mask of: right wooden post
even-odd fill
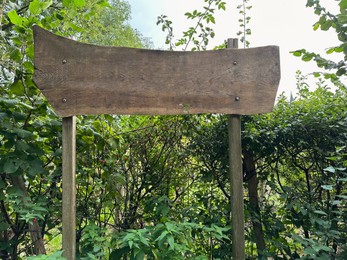
[[[244,225],[244,212],[243,189],[242,155],[241,136],[241,119],[240,115],[233,115],[228,115],[228,124],[229,146],[230,179],[231,193],[231,207],[232,229],[232,255],[233,259],[238,260],[245,259],[245,248]],[[229,48],[238,48],[238,39],[228,39],[227,46]],[[235,97],[236,101],[240,101],[241,97]]]
[[[76,179],[75,173],[76,161],[76,119],[74,115],[70,117],[64,117],[62,120],[62,146],[63,150],[62,161],[62,246],[64,251],[63,256],[68,260],[76,260],[76,187],[75,183]]]

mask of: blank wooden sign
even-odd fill
[[[34,81],[53,107],[59,116],[64,117],[83,114],[145,114],[154,115],[173,114],[220,113],[245,115],[270,112],[273,108],[280,77],[279,47],[275,46],[245,49],[231,49],[197,52],[188,52],[149,50],[118,47],[106,47],[84,44],[55,35],[35,25],[34,30],[35,52],[35,68]]]

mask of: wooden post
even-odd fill
[[[62,197],[62,244],[64,252],[63,255],[67,260],[75,260],[76,250],[76,229],[75,225],[76,215],[76,194],[75,181],[76,149],[76,130],[75,115],[70,117],[64,117],[62,121],[62,145],[63,149],[62,164],[62,188],[63,192]]]
[[[228,123],[229,145],[230,178],[231,190],[231,197],[232,235],[232,253],[233,259],[238,260],[245,259],[245,249],[244,226],[244,212],[243,189],[243,182],[242,161],[241,154],[242,156],[241,137],[241,119],[240,115],[235,115],[231,114],[233,115],[228,115]],[[228,39],[227,48],[238,48],[238,39]],[[235,101],[242,102],[241,97],[235,97]]]

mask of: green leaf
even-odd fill
[[[299,57],[303,54],[302,53],[301,51],[295,51],[293,52],[292,52],[294,56]]]
[[[7,105],[15,105],[19,103],[19,100],[17,99],[1,98],[0,96],[0,102],[2,102],[6,104]]]
[[[333,186],[331,185],[323,185],[321,187],[325,190],[329,190],[330,192],[333,188]]]
[[[316,252],[313,248],[309,247],[308,247],[304,249],[304,252],[309,255],[315,255],[316,253]]]
[[[12,160],[11,159],[7,160],[4,164],[3,169],[5,173],[11,174],[17,171],[19,167],[19,165],[17,161],[18,160]]]
[[[311,53],[306,53],[302,56],[302,60],[306,62],[310,61],[315,56]]]
[[[28,144],[20,140],[18,140],[15,145],[16,146],[16,150],[21,151],[25,151],[29,149],[30,148]]]
[[[341,0],[339,4],[340,8],[342,9],[346,9],[347,7],[347,0]]]
[[[22,129],[18,128],[14,128],[13,131],[15,133],[20,137],[23,138],[28,138],[34,135],[33,134],[33,133],[29,131]]]
[[[38,15],[42,12],[41,7],[41,1],[39,0],[33,0],[29,5],[29,10],[32,15]]]
[[[315,32],[320,26],[320,24],[318,22],[314,24],[313,29]]]
[[[332,21],[331,20],[327,20],[325,23],[321,24],[321,30],[325,31],[329,30],[332,25]]]
[[[145,237],[144,237],[141,235],[139,235],[140,240],[144,245],[149,246],[149,244]]]
[[[23,55],[22,54],[20,50],[16,48],[17,49],[12,50],[10,53],[10,59],[18,61],[21,60]]]
[[[145,258],[145,253],[142,251],[140,251],[136,254],[135,259],[138,260],[144,260]]]
[[[323,170],[333,173],[335,173],[335,168],[331,166],[328,167]]]
[[[23,107],[30,109],[34,109],[35,108],[30,105],[23,102],[19,102],[19,104]]]
[[[44,172],[44,168],[42,166],[42,161],[39,159],[35,159],[34,161],[30,162],[30,167],[28,173],[28,174],[32,176],[36,176],[37,174],[42,173]]]
[[[10,10],[12,11],[8,12],[8,16],[12,24],[13,23],[14,25],[21,26],[22,26],[23,20],[23,18],[18,15],[16,11],[17,10]]]
[[[175,246],[174,245],[174,237],[171,235],[167,237],[167,241],[171,250],[174,250]]]
[[[330,54],[334,52],[335,51],[335,47],[329,49],[325,52],[328,54]]]
[[[44,0],[46,1],[42,2],[42,7],[41,5],[42,11],[44,11],[48,8],[53,4],[53,0]]]
[[[73,0],[74,3],[76,7],[84,7],[86,3],[86,1],[84,0]]]
[[[16,95],[23,95],[24,93],[24,89],[23,85],[21,81],[15,81],[10,87],[11,93],[12,93]]]
[[[159,241],[159,242],[169,233],[166,231],[162,232],[161,235],[154,241]]]
[[[315,210],[314,213],[321,215],[327,216],[326,215],[328,214],[323,211],[319,210]]]
[[[324,251],[329,252],[333,251],[331,250],[333,249],[327,246],[321,245],[323,246],[318,246],[314,249],[317,249],[317,251],[323,250]]]
[[[338,69],[338,71],[336,73],[337,76],[342,76],[346,74],[346,69],[345,68],[342,68]]]

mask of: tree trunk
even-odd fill
[[[244,160],[244,168],[246,175],[248,191],[249,195],[251,220],[254,232],[258,255],[261,260],[263,255],[266,250],[264,235],[262,228],[262,224],[260,212],[258,192],[258,181],[256,169],[255,162],[252,152],[245,151],[243,152]]]
[[[32,224],[29,224],[29,231],[31,238],[33,246],[34,254],[37,255],[42,254],[46,254],[45,248],[42,237],[41,230],[37,222],[33,222]],[[23,194],[23,198],[29,198],[29,195],[23,179],[22,176],[12,176],[11,178],[13,185],[19,187]],[[24,200],[23,203],[25,203]]]

